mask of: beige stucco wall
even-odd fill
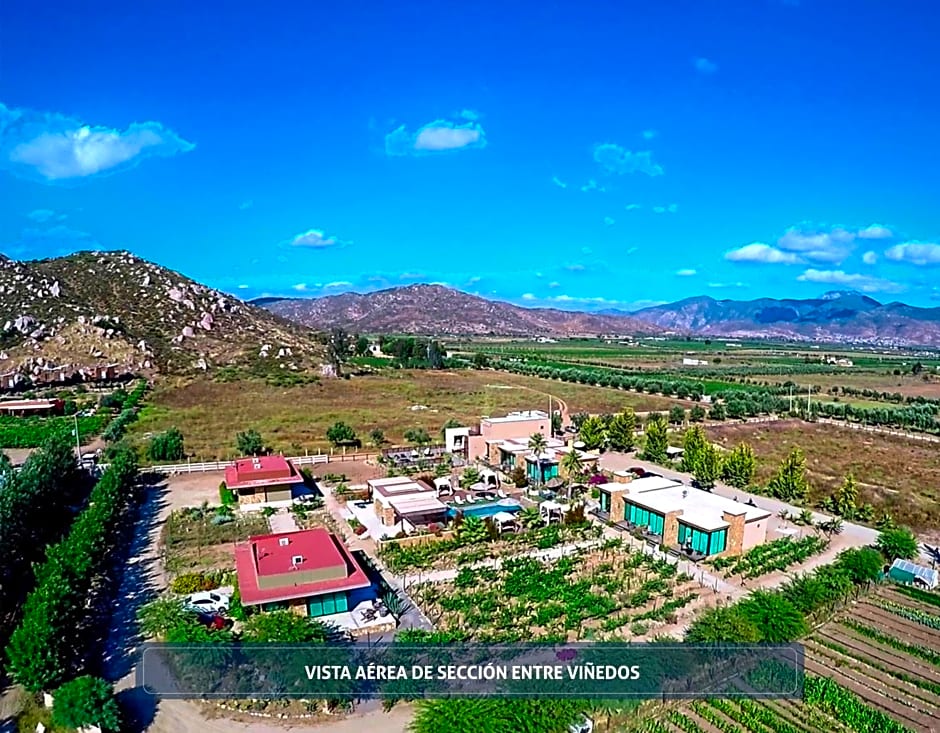
[[[766,540],[766,534],[769,517],[761,520],[748,523],[745,523],[743,537],[743,552],[758,545],[763,544]]]
[[[523,437],[527,438],[537,431],[550,438],[551,419],[547,417],[543,419],[520,420],[502,423],[494,423],[487,420],[481,421],[480,434],[482,439],[506,439]]]

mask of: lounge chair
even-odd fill
[[[458,494],[454,499],[455,504],[456,504],[461,507],[465,503],[463,499]]]
[[[500,488],[501,489],[498,489],[496,493],[499,498],[504,499],[508,498],[508,496],[504,490]]]
[[[478,498],[471,494],[466,495],[466,501],[468,504],[472,504],[476,502]]]

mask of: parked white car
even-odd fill
[[[188,596],[185,603],[186,607],[192,610],[205,613],[223,613],[227,612],[231,601],[231,596],[212,591],[192,593]]]

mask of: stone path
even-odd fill
[[[268,519],[269,525],[272,533],[282,533],[299,531],[300,527],[297,524],[293,514],[286,510],[284,511],[279,511],[275,514],[270,515]]]

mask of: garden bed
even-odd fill
[[[679,609],[695,600],[702,589],[689,577],[680,575],[675,565],[640,552],[628,552],[617,539],[597,547],[580,549],[560,559],[542,560],[528,556],[505,559],[499,567],[463,567],[452,581],[422,583],[413,587],[412,596],[439,630],[462,633],[483,641],[570,641],[576,639],[613,640],[645,635],[652,625],[671,619]]]
[[[204,572],[223,569],[232,569],[234,565],[233,543],[245,540],[250,536],[270,533],[267,517],[260,513],[240,514],[218,507],[204,506],[197,508],[188,508],[175,511],[168,517],[162,532],[161,540],[164,551],[164,566],[168,574],[173,575],[186,572]]]

